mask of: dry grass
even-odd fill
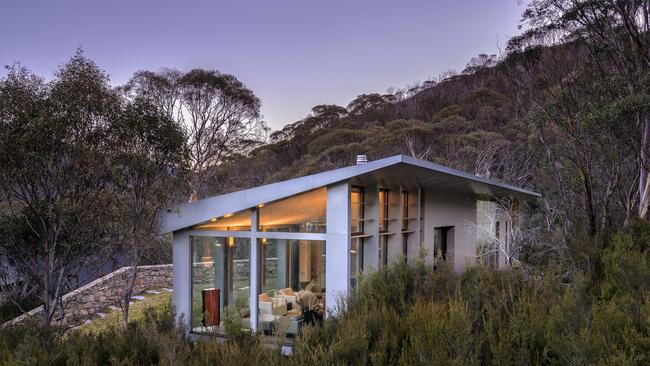
[[[136,301],[129,307],[129,323],[143,319],[144,311],[148,308],[161,308],[171,303],[172,297],[172,293],[164,290],[159,290],[161,294],[152,294],[144,293],[140,295],[145,297],[146,300],[142,301]],[[86,333],[97,334],[110,327],[121,326],[123,321],[123,314],[121,310],[115,311],[107,310],[105,318],[96,317],[92,319],[92,323],[83,325],[75,329],[77,330]]]

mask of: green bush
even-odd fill
[[[443,263],[435,270],[422,263],[408,265],[401,262],[360,279],[357,291],[339,304],[337,316],[328,318],[321,327],[306,326],[293,341],[293,356],[283,356],[276,342],[266,337],[241,331],[238,318],[226,319],[230,339],[188,338],[184,329],[177,326],[171,307],[147,311],[144,320],[133,323],[127,328],[116,327],[91,335],[73,331],[62,334],[53,328],[30,323],[0,329],[0,365],[209,365],[216,364],[239,365],[514,365],[565,365],[569,364],[650,365],[650,224],[636,220],[628,230],[617,232],[604,242],[603,249],[594,251],[586,261],[595,265],[573,273],[567,281],[565,268],[549,266],[525,273],[517,269],[497,271],[479,266],[471,267],[459,275]]]

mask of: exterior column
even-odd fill
[[[350,184],[346,181],[332,185],[327,187],[326,226],[326,281],[325,285],[326,289],[326,314],[332,314],[337,304],[338,299],[347,297],[350,280],[350,268],[349,264],[350,258]]]
[[[251,331],[256,332],[258,328],[258,306],[259,278],[260,280],[259,271],[259,246],[257,242],[258,218],[259,220],[258,210],[256,207],[251,209],[250,255],[249,270],[250,268],[249,307],[250,311]]]
[[[173,233],[173,291],[172,298],[176,313],[176,318],[177,322],[183,321],[187,331],[191,331],[191,292],[192,286],[191,279],[192,265],[193,267],[189,231],[178,231]]]

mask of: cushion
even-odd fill
[[[278,292],[284,295],[293,296],[295,296],[295,294],[292,288],[285,288],[278,291]]]
[[[272,298],[266,293],[265,293],[258,295],[258,301],[263,302],[272,302]]]

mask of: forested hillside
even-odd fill
[[[371,160],[400,153],[431,160],[480,175],[520,185],[535,186],[530,180],[530,164],[519,167],[523,162],[505,160],[524,158],[523,153],[527,151],[532,130],[526,118],[531,107],[546,89],[558,83],[585,61],[580,57],[585,51],[583,46],[573,43],[554,47],[539,47],[511,54],[498,62],[484,55],[477,57],[478,65],[468,66],[462,74],[448,73],[441,75],[442,80],[418,83],[409,90],[399,90],[390,94],[362,94],[346,106],[326,105],[315,106],[310,115],[271,134],[269,143],[255,149],[246,156],[235,157],[218,182],[205,194],[213,194],[352,164],[356,154],[367,154]],[[251,164],[261,169],[243,169],[234,175],[231,171]]]
[[[357,154],[366,154],[372,160],[396,154],[404,154],[431,161],[481,176],[540,191],[545,196],[529,222],[551,236],[563,238],[573,225],[585,223],[583,189],[578,182],[580,173],[571,162],[550,150],[565,148],[562,138],[547,143],[547,134],[558,133],[544,121],[534,121],[533,107],[544,105],[551,90],[584,70],[589,58],[587,48],[580,40],[563,44],[533,47],[511,53],[499,60],[494,56],[480,55],[470,61],[461,74],[446,72],[437,79],[415,84],[407,89],[388,89],[392,93],[360,95],[346,106],[328,105],[315,106],[310,115],[271,134],[268,143],[250,150],[247,154],[233,156],[217,169],[215,176],[202,195],[208,196],[353,164]],[[611,201],[602,205],[603,221],[621,223],[625,216],[624,203]],[[600,185],[600,176],[593,195],[601,194],[601,189],[612,189]],[[609,211],[616,211],[615,219]]]
[[[234,75],[206,69],[137,71],[125,86],[113,87],[106,72],[79,51],[47,81],[19,65],[10,66],[0,84],[0,287],[8,300],[0,309],[5,318],[42,304],[45,315],[34,322],[0,329],[0,364],[247,364],[478,365],[602,364],[647,365],[650,361],[650,146],[650,1],[530,0],[522,16],[522,34],[509,39],[504,55],[477,55],[460,73],[446,72],[426,82],[359,96],[345,105],[317,105],[308,116],[271,133],[260,115],[261,100]],[[402,153],[543,193],[543,198],[520,202],[505,242],[519,254],[506,270],[494,270],[480,262],[457,274],[441,259],[434,267],[419,261],[397,264],[360,276],[358,291],[341,300],[338,314],[325,319],[322,326],[307,326],[293,340],[293,357],[280,353],[286,334],[276,330],[271,338],[241,330],[241,313],[225,313],[227,340],[194,340],[175,321],[173,308],[148,311],[144,321],[128,320],[128,306],[140,264],[169,260],[170,244],[158,235],[159,215],[174,204],[353,164],[357,154],[366,154],[371,160]],[[130,278],[119,301],[125,309],[122,323],[100,334],[68,333],[56,324],[63,294],[80,286],[79,271],[98,267],[120,254],[129,262]]]

